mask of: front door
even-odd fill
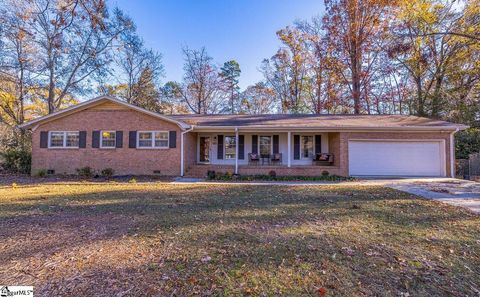
[[[261,156],[265,156],[268,158],[270,157],[271,153],[271,147],[272,145],[271,136],[260,136],[259,147],[260,154]]]
[[[210,136],[200,136],[199,143],[199,162],[202,163],[209,163],[210,161]]]

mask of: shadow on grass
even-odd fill
[[[126,269],[115,267],[114,263],[105,268],[85,267],[82,272],[97,278],[96,287],[85,282],[62,284],[78,293],[85,288],[98,292],[119,280],[124,282],[116,288],[119,292],[128,286],[136,286],[130,294],[144,286],[160,294],[167,292],[185,295],[196,290],[240,294],[244,294],[247,286],[259,293],[298,295],[311,294],[320,284],[340,294],[380,295],[384,293],[396,295],[406,291],[421,294],[446,295],[453,289],[463,293],[470,293],[472,289],[462,285],[468,283],[478,287],[480,282],[467,269],[480,274],[478,255],[463,254],[463,258],[458,258],[456,253],[468,253],[467,246],[475,246],[480,234],[478,217],[454,207],[441,207],[434,202],[414,198],[409,195],[377,187],[357,187],[341,186],[323,187],[216,186],[116,185],[107,190],[95,186],[65,194],[62,190],[33,194],[24,199],[16,199],[0,204],[0,237],[7,239],[0,253],[0,259],[4,264],[27,260],[32,257],[43,257],[47,259],[53,254],[66,254],[70,251],[87,249],[99,243],[118,244],[120,253],[127,239],[150,251],[144,254],[125,253],[125,259],[116,264],[120,267],[134,257],[140,262]],[[47,274],[49,281],[39,278],[36,284],[49,293],[60,293],[54,283],[61,284],[64,279]],[[437,240],[432,247],[423,234],[436,233],[440,227],[449,237],[457,231],[456,226],[461,226],[458,237]],[[455,264],[454,268],[449,267],[440,255]],[[464,283],[453,282],[461,275],[464,279]],[[164,254],[168,247],[174,248],[170,254]],[[67,273],[81,273],[70,270],[65,266]],[[206,256],[211,257],[208,261],[200,260]]]

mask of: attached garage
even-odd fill
[[[410,141],[396,140],[350,140],[348,144],[349,168],[349,174],[352,176],[390,176],[433,177],[442,177],[446,176],[445,140],[414,140]]]

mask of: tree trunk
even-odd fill
[[[420,76],[419,78],[416,78],[417,96],[417,115],[421,116],[425,116],[425,110],[423,94],[422,89],[422,84]]]
[[[52,55],[53,55],[51,47],[49,47],[48,52],[48,58],[49,62],[48,63],[49,77],[48,96],[47,100],[48,104],[48,113],[50,114],[54,112],[55,110],[55,101],[54,103],[55,97],[55,76],[54,78],[55,72],[55,67]]]
[[[354,41],[352,47],[351,60],[352,82],[352,95],[354,103],[354,114],[360,114],[361,110],[360,100],[361,100],[360,67],[359,54],[356,43]]]
[[[432,109],[431,116],[434,118],[439,118],[440,104],[441,102],[440,93],[443,80],[443,75],[441,75],[436,78],[436,82],[433,96],[432,101]]]

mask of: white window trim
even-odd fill
[[[112,130],[101,130],[100,133],[100,146],[98,146],[102,149],[115,149],[116,147],[116,131]],[[103,134],[104,132],[108,132],[111,133],[111,132],[115,133],[114,144],[113,146],[103,146]]]
[[[315,135],[304,134],[300,134],[300,160],[310,160],[315,157]],[[310,157],[304,157],[303,154],[303,145],[302,138],[304,137],[312,137],[312,156]]]
[[[170,135],[169,131],[137,131],[136,140],[136,148],[139,149],[169,149],[170,147],[170,141],[169,137]],[[140,147],[139,144],[140,141],[139,136],[140,133],[151,133],[152,137],[152,146],[148,147]],[[155,146],[155,133],[166,133],[167,135],[167,146],[165,147],[161,147]]]
[[[79,148],[79,144],[78,146],[66,146],[67,140],[67,133],[77,133],[79,136],[80,138],[80,131],[48,131],[48,149],[77,149]],[[51,134],[54,133],[63,133],[63,146],[51,146]],[[79,142],[80,144],[80,140],[79,138]]]
[[[235,154],[234,158],[226,158],[226,142],[227,144],[226,139],[228,137],[232,137],[230,138],[236,139],[235,135],[224,135],[223,144],[223,156],[224,160],[235,160],[237,157]],[[237,144],[235,141],[235,146],[236,148]]]

